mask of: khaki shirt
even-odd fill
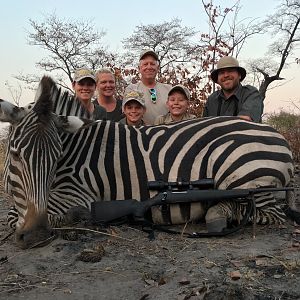
[[[166,114],[168,111],[166,104],[169,92],[172,87],[171,85],[157,82],[155,87],[156,91],[157,99],[155,104],[151,100],[151,95],[149,91],[149,88],[145,86],[142,82],[140,82],[136,84],[130,84],[125,90],[125,94],[129,93],[128,92],[136,90],[143,93],[143,97],[145,101],[146,112],[145,113],[143,118],[146,124],[153,125],[156,117],[163,114]]]
[[[173,120],[171,115],[172,114],[168,113],[167,114],[157,117],[154,123],[155,125],[168,124],[176,122],[178,122]],[[187,120],[196,118],[196,116],[192,114],[186,113],[182,116],[181,122],[183,120]]]

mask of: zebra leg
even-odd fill
[[[294,189],[294,191],[287,191],[286,196],[286,202],[287,208],[285,212],[290,219],[300,225],[300,184],[296,181],[294,177],[293,177],[290,182],[289,186],[292,186]],[[299,170],[298,173],[300,172]]]
[[[213,231],[218,232],[222,231],[227,225],[233,221],[237,221],[239,223],[245,216],[247,212],[247,204],[241,203],[240,203],[233,200],[229,201],[223,201],[209,208],[206,214],[205,218],[208,232],[212,232]],[[256,211],[256,223],[264,225],[267,224],[281,224],[285,222],[286,216],[280,206],[278,205],[273,193],[261,193],[255,195]],[[253,222],[253,216],[250,216],[249,221]]]
[[[170,225],[183,224],[190,222],[197,222],[202,219],[205,215],[206,208],[203,203],[198,202],[196,203],[176,204],[172,204],[165,206],[159,206],[151,208],[152,220],[154,224],[166,225]]]
[[[230,220],[232,217],[230,212],[232,212],[230,210],[226,209],[224,209],[226,203],[221,202],[209,208],[206,213],[205,218],[207,230],[209,232],[220,232],[227,227],[227,220]]]
[[[18,213],[15,207],[16,206],[12,206],[8,212],[7,217],[7,222],[9,227],[13,229],[16,229],[16,224],[18,220]]]

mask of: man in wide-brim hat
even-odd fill
[[[217,64],[217,68],[211,72],[211,79],[221,87],[221,88],[210,95],[207,100],[202,117],[225,116],[237,116],[248,121],[261,122],[261,118],[263,111],[263,101],[259,92],[255,87],[248,85],[242,85],[241,83],[246,76],[246,70],[242,67],[239,66],[238,60],[230,56],[225,56],[221,58]]]

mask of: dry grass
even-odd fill
[[[3,139],[1,139],[0,142],[0,180],[2,180],[2,179],[4,164],[6,149],[6,147],[7,141]]]

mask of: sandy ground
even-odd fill
[[[77,231],[61,235],[44,247],[25,250],[18,249],[15,245],[13,235],[7,236],[10,230],[6,225],[6,217],[8,206],[7,198],[1,192],[0,197],[0,299],[57,299],[87,300],[94,299],[132,299],[143,300],[176,299],[180,300],[193,299],[300,299],[300,228],[289,222],[284,226],[258,226],[256,239],[252,239],[252,226],[247,227],[230,236],[219,238],[189,239],[180,236],[159,232],[155,232],[155,239],[151,241],[147,233],[129,225],[113,226],[106,230],[107,236],[100,233]]]

